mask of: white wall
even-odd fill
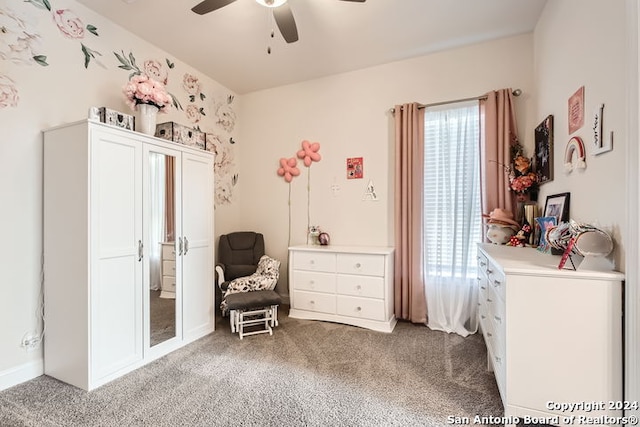
[[[628,273],[625,284],[625,401],[637,400],[640,388],[638,376],[639,358],[638,288],[637,239],[638,172],[629,168],[638,168],[637,141],[629,139],[629,135],[638,136],[638,51],[638,17],[637,2],[586,0],[555,0],[548,2],[534,32],[537,105],[535,119],[540,120],[548,114],[555,115],[555,180],[541,187],[541,201],[547,195],[567,191],[571,193],[571,215],[574,219],[591,223],[598,223],[613,234],[616,246],[613,258],[618,269]],[[562,163],[565,147],[570,136],[567,127],[567,98],[583,84],[585,88],[585,126],[574,133],[585,141],[587,156],[587,168],[582,172],[564,173]],[[592,111],[601,103],[605,104],[604,115],[604,134],[614,131],[614,151],[593,157],[591,121]],[[639,414],[637,410],[625,414]],[[628,254],[630,262],[624,264]]]
[[[187,65],[124,30],[72,0],[50,0],[52,11],[36,7],[34,2],[13,1],[0,3],[0,25],[8,31],[0,39],[0,129],[0,194],[2,198],[0,213],[4,244],[0,246],[0,326],[0,390],[35,374],[42,368],[42,349],[28,353],[19,345],[25,333],[41,331],[39,304],[42,278],[42,129],[63,123],[86,118],[90,106],[104,106],[131,114],[123,99],[122,90],[131,72],[119,68],[120,63],[113,52],[133,53],[136,62],[141,68],[146,60],[156,60],[168,77],[167,87],[184,108],[159,117],[160,121],[174,121],[185,125],[196,126],[218,139],[220,147],[227,149],[228,139],[238,131],[218,123],[222,109],[234,116],[235,103],[227,104],[227,97],[233,93]],[[87,31],[72,38],[65,36],[66,27],[59,27],[53,19],[54,11],[62,10],[65,17],[81,24],[80,29],[92,24],[97,30],[97,36]],[[186,72],[199,78],[203,100],[198,93],[195,101],[191,102],[182,82]],[[85,69],[82,45],[93,51],[95,56]],[[197,124],[187,112],[194,107],[206,113]],[[36,55],[46,56],[47,66],[39,65],[31,58]],[[225,169],[233,173],[234,164]],[[174,64],[173,68],[168,67],[166,59]]]
[[[239,198],[243,218],[241,223],[244,228],[259,230],[265,234],[267,253],[283,261],[283,274],[286,266],[290,230],[290,244],[306,243],[307,216],[311,225],[318,225],[330,234],[332,244],[351,245],[393,245],[393,122],[389,109],[395,105],[414,101],[428,103],[478,96],[496,88],[520,88],[524,94],[515,100],[519,118],[521,139],[526,146],[533,145],[533,40],[530,34],[503,39],[297,84],[251,93],[242,97],[241,116],[245,125],[241,130],[242,179]],[[308,169],[298,162],[302,174],[291,182],[291,202],[289,206],[289,184],[276,174],[280,157],[294,157],[304,139],[320,143],[322,160]],[[364,157],[364,179],[346,180],[345,162],[348,157]],[[374,202],[361,200],[366,186],[371,178],[380,199]],[[279,292],[284,295],[288,293],[284,274],[278,286]],[[341,188],[336,194],[332,189],[334,183]],[[310,172],[310,197],[306,191]]]
[[[623,1],[579,0],[556,0],[548,2],[536,27],[534,35],[535,53],[535,83],[537,98],[535,118],[537,124],[550,114],[554,115],[554,180],[541,186],[539,199],[543,207],[547,195],[565,192],[571,192],[570,209],[571,216],[574,220],[598,224],[613,233],[617,246],[614,257],[618,269],[624,271],[625,220],[626,210],[626,150],[628,142],[626,132],[626,96],[625,85],[626,77],[625,5]],[[614,132],[614,151],[593,157],[592,113],[599,104],[604,104],[604,135],[608,137],[610,130]],[[580,136],[585,143],[587,169],[575,170],[569,174],[565,173],[563,165],[566,145],[571,136]],[[581,86],[585,86],[585,122],[583,127],[570,135],[568,131],[568,98]]]

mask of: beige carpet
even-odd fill
[[[481,336],[460,337],[403,322],[398,323],[393,333],[385,334],[345,325],[290,319],[283,309],[279,315],[281,323],[272,336],[264,335],[250,336],[241,341],[229,331],[227,319],[218,319],[216,332],[94,391],[88,393],[45,376],[0,392],[0,426],[6,426],[356,426],[447,426],[447,416],[502,416],[503,410],[493,375],[486,371],[486,351]]]

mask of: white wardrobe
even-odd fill
[[[213,227],[213,154],[105,124],[86,120],[44,131],[44,244],[45,374],[84,389],[91,390],[213,331],[214,318],[213,269],[214,264]],[[154,274],[160,274],[161,248],[168,238],[175,246],[175,299],[156,298],[161,289],[154,290]]]

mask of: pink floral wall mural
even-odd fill
[[[69,49],[69,56],[78,55],[77,67],[86,70],[126,71],[128,75],[123,75],[122,86],[134,76],[144,76],[162,83],[167,89],[174,112],[171,120],[204,132],[207,139],[207,150],[215,152],[216,205],[230,204],[233,200],[233,191],[239,179],[234,158],[233,134],[237,119],[233,104],[234,94],[220,93],[220,87],[210,87],[210,79],[200,77],[194,70],[186,69],[179,71],[174,59],[150,57],[114,46],[109,49],[114,54],[104,56],[94,45],[103,50],[109,43],[110,35],[89,21],[85,14],[72,7],[73,2],[62,0],[16,0],[0,4],[0,116],[3,110],[20,107],[20,87],[29,83],[21,81],[20,73],[7,71],[1,64],[5,62],[21,67],[34,65],[46,73],[51,64],[61,65],[60,52]],[[69,63],[64,66],[72,69],[75,64]],[[174,118],[176,112],[184,119]],[[102,23],[103,27],[109,29],[110,25]],[[113,91],[121,91],[121,85]]]
[[[8,107],[17,107],[19,98],[17,89],[13,80],[7,76],[0,74],[0,109]]]

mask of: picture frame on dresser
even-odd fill
[[[565,222],[569,221],[570,192],[565,192],[547,196],[544,209],[543,216],[546,217],[555,217],[557,220],[557,225],[561,222]]]

